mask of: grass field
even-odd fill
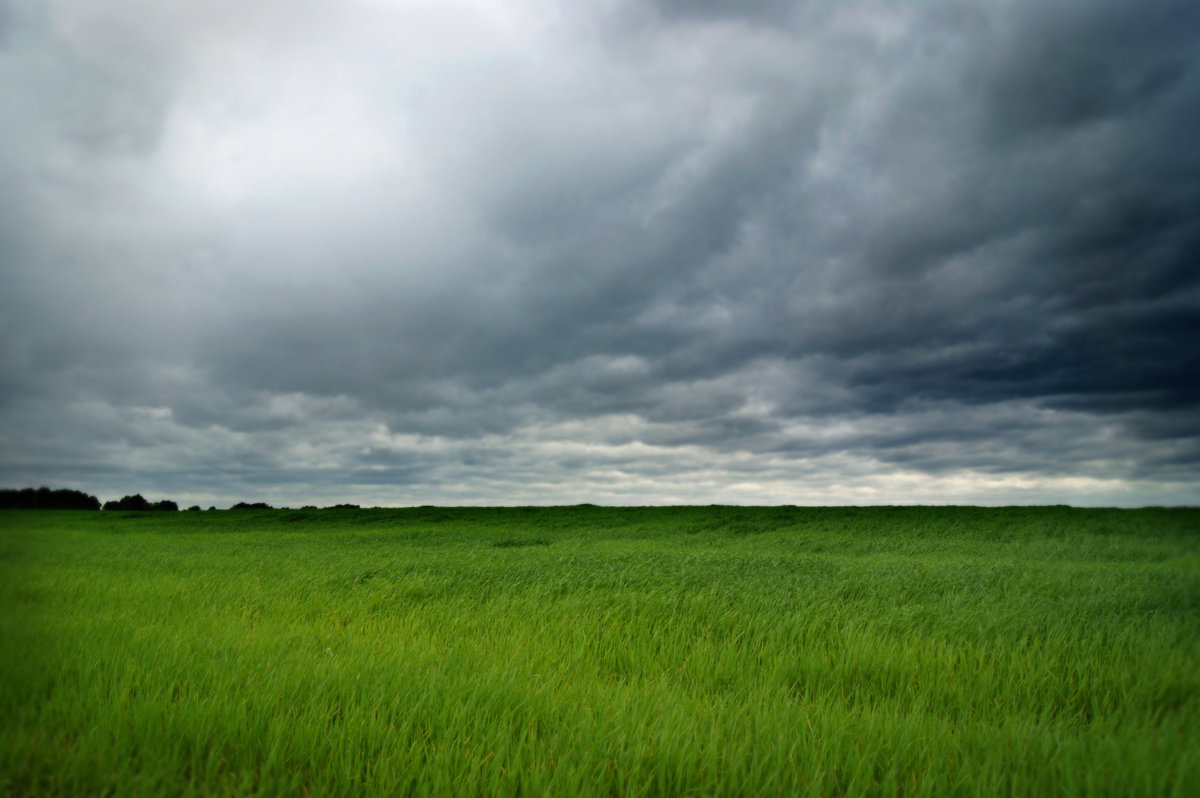
[[[1200,780],[1200,510],[1089,510],[1062,508],[576,508],[218,511],[194,513],[0,512],[0,794],[17,795],[842,795],[1194,795]]]

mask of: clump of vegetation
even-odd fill
[[[168,511],[173,512],[178,511],[178,504],[171,500],[163,500],[151,503],[140,494],[126,496],[119,500],[111,500],[104,503],[103,509],[107,511],[113,510],[136,511]]]
[[[1200,510],[1027,508],[639,508],[579,507],[281,511],[123,515],[8,512],[0,519],[0,795],[60,795],[1041,795],[1185,796],[1200,780]]]
[[[76,490],[64,489],[53,490],[47,487],[18,489],[0,489],[0,509],[44,509],[67,510],[100,510],[102,505],[97,497]]]
[[[253,509],[258,510],[268,510],[273,509],[269,504],[262,502],[255,502],[251,503],[243,502],[238,502],[230,507],[231,510],[249,510]]]

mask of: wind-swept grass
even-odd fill
[[[1193,510],[1074,510],[1066,508],[578,508],[257,511],[162,514],[7,512],[0,515],[0,788],[6,794],[532,795],[1190,795],[1200,781],[1200,512]]]

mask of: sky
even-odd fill
[[[0,485],[68,487],[111,498],[137,492],[186,504],[622,504],[1200,504],[1200,4],[1192,0],[739,0],[423,0],[0,0]]]

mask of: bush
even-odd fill
[[[261,509],[273,509],[269,504],[262,502],[248,503],[244,502],[240,502],[234,505],[229,509],[234,510]]]

